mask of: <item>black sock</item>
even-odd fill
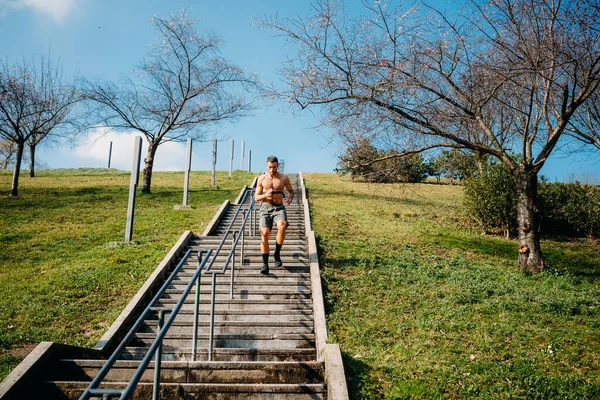
[[[260,254],[262,255],[263,263],[264,265],[268,265],[268,259],[269,255],[268,253],[266,254]]]
[[[279,261],[280,259],[280,251],[282,247],[282,245],[276,243],[276,249],[274,253],[274,256],[275,260]]]

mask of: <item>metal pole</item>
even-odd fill
[[[242,242],[241,246],[240,263],[240,270],[243,265],[244,261],[244,244],[245,232],[243,228],[242,231],[242,236],[241,240]],[[246,214],[246,210],[243,210],[243,217],[245,220]]]
[[[155,359],[154,378],[153,392],[152,399],[157,400],[159,399],[160,381],[161,366],[162,356],[162,339],[156,351]],[[161,331],[164,324],[164,315],[165,309],[158,310],[158,320],[157,335]]]
[[[184,183],[183,206],[188,206],[188,198],[189,180],[189,176],[191,168],[192,146],[192,139],[188,137],[187,142],[187,154],[185,172]]]
[[[248,153],[248,172],[251,172],[251,159],[252,153],[251,155],[251,150],[249,150]]]
[[[239,235],[239,231],[234,231],[233,233],[232,246],[232,256],[231,273],[230,294],[230,299],[233,299],[234,291],[234,285],[235,265],[235,258],[236,250],[233,246],[233,245],[236,241],[237,236]]]
[[[186,164],[185,168],[184,185],[183,206],[188,206],[188,199],[189,179],[189,175],[191,168],[192,145],[192,139],[188,137],[187,141]]]
[[[201,278],[201,274],[199,274],[196,283],[195,299],[194,320],[193,332],[192,355],[192,361],[196,361],[197,344],[198,328],[199,312],[200,300]],[[206,253],[206,251],[199,251],[198,256],[198,267],[200,266],[203,257]]]
[[[251,212],[250,221],[250,232],[249,236],[255,236],[255,232],[256,216],[256,212],[253,207],[250,212]]]
[[[208,361],[212,361],[213,344],[214,330],[214,315],[215,311],[216,283],[216,274],[212,272],[212,287],[211,310],[210,319],[209,338]]]
[[[233,169],[234,149],[234,141],[235,140],[231,139],[230,146],[230,162],[229,175],[231,178]]]
[[[136,191],[139,180],[139,174],[142,142],[141,136],[136,136],[134,142],[134,150],[132,170],[130,181],[130,186],[128,206],[125,240],[127,242],[132,239],[133,226]]]
[[[217,140],[213,138],[213,143],[212,164],[212,170],[211,179],[213,188],[216,184],[216,172],[217,152]]]
[[[111,167],[111,163],[112,151],[113,143],[111,140],[109,148],[108,165],[108,169],[112,168]]]
[[[245,141],[242,141],[241,144],[241,153],[240,166],[240,170],[243,170],[243,166],[245,147]]]

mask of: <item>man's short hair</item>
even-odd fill
[[[275,156],[269,156],[267,159],[267,163],[278,163],[278,158]]]

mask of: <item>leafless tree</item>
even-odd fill
[[[0,62],[0,137],[16,145],[16,151],[11,192],[11,196],[18,196],[18,188],[19,178],[25,145],[29,142],[30,150],[31,176],[34,176],[34,154],[35,146],[50,135],[58,135],[61,130],[70,123],[69,116],[74,105],[79,101],[80,97],[72,85],[63,84],[62,75],[62,67],[60,62],[54,63],[48,51],[48,55],[42,55],[40,64],[36,64],[33,60],[26,60],[12,65]]]
[[[245,98],[243,90],[255,84],[256,79],[220,56],[221,41],[214,33],[202,36],[196,32],[196,21],[183,12],[168,18],[154,17],[152,21],[158,34],[158,42],[150,51],[147,57],[136,71],[121,81],[119,85],[100,81],[83,83],[83,91],[87,98],[99,105],[100,125],[118,129],[133,129],[143,134],[149,145],[144,167],[142,193],[150,193],[152,173],[156,152],[161,144],[171,141],[181,141],[188,137],[203,139],[206,135],[199,127],[244,116],[253,108],[251,102]]]
[[[0,169],[5,170],[9,168],[14,162],[14,158],[16,151],[16,147],[14,143],[10,141],[6,140],[2,140],[0,143]]]
[[[315,5],[313,14],[305,19],[265,18],[260,23],[295,43],[299,53],[280,70],[285,89],[271,88],[270,94],[285,99],[303,108],[319,105],[324,107],[324,122],[336,128],[362,120],[372,126],[365,134],[392,137],[400,155],[405,151],[452,146],[495,157],[507,166],[516,181],[518,194],[518,268],[537,273],[544,268],[536,206],[538,173],[556,146],[573,114],[597,90],[600,80],[600,11],[595,0],[558,1],[554,0],[494,0],[486,4],[471,0],[460,11],[449,13],[427,7],[406,9],[378,1],[365,6],[365,12],[356,16],[339,4],[324,0]]]
[[[593,147],[600,150],[600,91],[597,91],[574,115],[570,121],[567,129],[570,136],[585,148]]]

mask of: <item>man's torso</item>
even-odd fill
[[[273,188],[272,198],[268,200],[264,200],[263,203],[278,204],[283,204],[283,193],[287,176],[278,172],[273,178],[268,173],[263,176],[262,183],[263,193],[267,192],[269,189]]]

